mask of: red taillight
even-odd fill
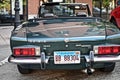
[[[14,55],[17,56],[34,56],[35,54],[35,48],[15,48],[14,50],[13,48]]]
[[[94,48],[95,50],[95,54],[116,54],[120,53],[120,46],[96,46],[98,47]]]
[[[114,46],[113,53],[119,53],[120,51],[120,47],[116,46],[115,48]]]
[[[107,54],[111,53],[112,49],[111,47],[98,47],[98,53],[101,54],[105,54],[103,53]]]

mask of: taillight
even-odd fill
[[[15,48],[13,51],[15,56],[34,56],[35,54],[35,48]]]
[[[40,55],[40,47],[30,47],[26,46],[28,47],[25,46],[23,47],[17,47],[13,48],[13,55],[16,56],[35,56],[36,54],[36,56]]]
[[[116,54],[120,53],[120,46],[95,46],[94,49],[95,54]]]
[[[13,48],[14,55],[17,56],[34,56],[35,54],[35,48],[15,48],[14,50]]]

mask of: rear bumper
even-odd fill
[[[96,57],[94,58],[94,62],[90,60],[89,56],[81,57],[81,62],[78,64],[54,64],[54,60],[53,57],[46,57],[45,62],[42,62],[40,57],[32,58],[16,58],[11,56],[10,58],[9,56],[9,62],[14,63],[18,65],[20,65],[25,68],[36,69],[44,69],[42,70],[47,69],[70,69],[68,70],[75,69],[82,69],[91,68],[89,67],[94,68],[103,68],[106,63],[108,63],[115,62],[120,60],[120,56],[118,57],[108,57],[110,58],[106,57]]]
[[[21,57],[17,58],[16,56],[16,58],[12,56],[9,57],[9,62],[19,64],[41,64],[42,63],[46,64],[50,64],[50,58],[54,59],[52,58],[54,57],[47,56],[46,57],[44,52],[42,52],[40,56],[42,57],[33,57],[35,58],[31,57],[33,58],[24,57],[20,58]],[[106,55],[100,56],[94,56],[93,50],[92,52],[91,50],[89,55],[86,55],[82,57],[82,58],[86,59],[82,62],[86,63],[97,62],[115,62],[120,61],[120,55],[116,55],[118,56],[114,55],[108,56],[109,55],[105,56]],[[54,60],[53,61],[54,63]]]
[[[42,62],[40,57],[28,58],[23,57],[25,58],[16,58],[12,56],[10,56],[8,60],[9,62],[17,64],[40,64],[44,62]],[[50,57],[46,57],[44,63],[46,63],[47,65],[49,58]]]
[[[109,56],[103,56],[105,55],[101,56],[94,56],[94,53],[91,51],[89,55],[87,55],[81,56],[80,61],[80,63],[74,64],[55,64],[54,62],[54,58],[50,56],[45,56],[45,54],[43,51],[40,56],[42,57],[16,57],[10,56],[8,60],[9,62],[14,63],[20,65],[24,65],[24,67],[29,67],[29,68],[31,67],[33,69],[80,69],[91,68],[89,67],[94,68],[103,68],[104,66],[104,64],[114,62],[120,61],[120,55],[116,56],[111,56],[113,55]]]

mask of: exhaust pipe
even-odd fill
[[[91,68],[88,68],[87,70],[87,74],[89,75],[93,75],[92,74],[95,70]]]
[[[86,69],[82,71],[85,73],[89,75],[90,75],[96,70],[94,69],[93,68],[94,59],[94,55],[93,51],[90,51],[89,58],[90,58],[90,62],[86,63]]]
[[[89,75],[92,75],[95,70],[96,69],[91,68],[87,68],[87,69],[81,71]]]

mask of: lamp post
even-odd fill
[[[19,0],[15,0],[15,9],[14,7],[15,13],[15,20],[14,25],[14,29],[17,28],[17,27],[20,23],[20,19],[19,10],[20,12],[19,4]]]
[[[28,0],[26,0],[26,20],[28,20]]]
[[[12,1],[10,0],[10,16],[12,19]],[[12,23],[11,24],[12,26]]]
[[[102,0],[100,0],[100,17],[102,17]]]

